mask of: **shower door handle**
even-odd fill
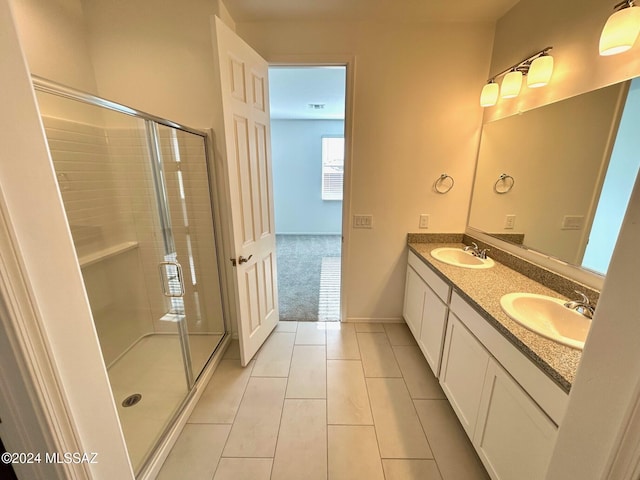
[[[159,263],[159,267],[164,297],[177,298],[185,296],[185,289],[184,285],[182,268],[180,264],[176,261],[164,261]],[[178,284],[180,289],[180,293],[173,293],[169,287],[169,282],[174,278],[170,278],[166,273],[168,269],[164,268],[170,266],[176,268],[176,275],[175,279],[178,280]]]

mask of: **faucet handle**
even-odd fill
[[[487,252],[488,252],[491,250],[486,248],[480,251],[478,256],[482,259],[486,259],[487,257]]]
[[[580,301],[585,305],[590,305],[590,301],[588,297],[586,296],[584,292],[578,290],[574,290],[574,292],[580,296]]]
[[[474,251],[478,251],[478,246],[475,242],[471,242],[472,244],[473,245],[469,245],[465,246],[463,250],[466,251],[472,250]]]

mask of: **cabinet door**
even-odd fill
[[[490,356],[487,351],[454,314],[450,311],[448,322],[440,379],[441,385],[469,438],[473,438],[482,392],[485,376]]]
[[[557,427],[529,396],[495,360],[491,359],[487,372],[478,421],[473,441],[483,463],[494,480],[539,480],[544,479],[557,436]]]
[[[420,337],[420,333],[425,296],[425,293],[428,288],[425,283],[415,271],[412,267],[408,265],[407,270],[403,315],[406,322],[417,341]]]
[[[439,375],[442,355],[442,349],[444,340],[448,308],[430,288],[426,288],[424,306],[422,317],[420,336],[418,342],[424,354],[427,361],[436,377]]]

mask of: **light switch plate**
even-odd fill
[[[580,230],[583,228],[584,220],[584,216],[574,215],[567,215],[563,217],[562,226],[562,230]]]
[[[512,214],[508,215],[506,215],[504,225],[504,229],[514,229],[516,216]]]
[[[419,218],[419,228],[422,229],[426,229],[429,227],[429,223],[430,215],[428,214],[421,214]]]
[[[372,228],[372,215],[364,215],[358,214],[360,215],[354,215],[353,218],[353,228],[357,228],[370,229]]]

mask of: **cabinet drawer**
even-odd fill
[[[442,300],[443,302],[448,303],[450,296],[451,288],[449,284],[443,280],[434,272],[421,260],[412,252],[409,250],[408,263],[417,273]]]

